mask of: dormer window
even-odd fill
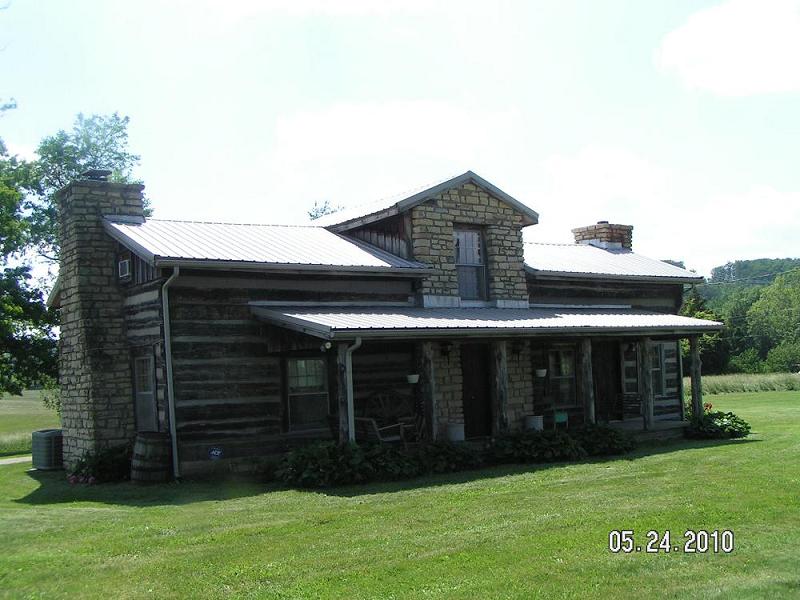
[[[470,300],[485,301],[488,295],[487,290],[486,264],[482,231],[476,228],[456,227],[454,231],[455,245],[455,258],[458,280],[459,294],[462,300]]]

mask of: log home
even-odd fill
[[[680,338],[690,339],[694,405],[702,403],[697,336],[721,328],[719,323],[678,316],[684,285],[702,281],[694,272],[632,252],[632,227],[602,222],[573,230],[575,244],[523,243],[522,229],[538,223],[538,213],[470,171],[419,192],[358,210],[331,214],[308,226],[257,225],[158,220],[143,217],[142,186],[107,182],[103,171],[92,171],[60,192],[61,271],[51,302],[61,310],[60,371],[65,460],[69,466],[88,450],[129,443],[141,430],[170,433],[175,477],[243,463],[317,439],[355,440],[374,425],[407,428],[419,439],[472,439],[528,428],[574,427],[595,422],[652,432],[681,427],[683,416]]]

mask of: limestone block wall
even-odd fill
[[[444,439],[447,423],[464,423],[463,400],[463,380],[461,366],[460,347],[457,343],[449,345],[449,352],[446,356],[442,354],[442,344],[434,344],[434,369],[437,418],[436,420],[440,429],[440,438]]]
[[[454,225],[472,225],[483,227],[487,255],[489,300],[504,300],[527,301],[527,292],[524,268],[522,235],[523,215],[472,183],[468,183],[445,192],[411,210],[413,255],[415,259],[433,266],[438,271],[423,281],[421,291],[423,295],[458,297],[458,284],[455,264]]]
[[[142,186],[94,181],[78,181],[61,190],[58,195],[61,244],[60,282],[61,290],[61,337],[59,366],[62,403],[62,426],[64,430],[64,459],[68,469],[86,452],[129,442],[135,435],[134,406],[132,398],[131,364],[123,310],[124,294],[117,284],[116,261],[116,243],[103,230],[102,215],[143,215]]]
[[[450,343],[448,356],[441,355],[442,344],[435,344],[434,349],[435,392],[436,398],[437,417],[440,439],[445,439],[447,423],[464,423],[463,398],[463,378],[461,366],[460,343]],[[507,355],[508,375],[508,399],[506,407],[509,431],[520,431],[524,425],[524,417],[534,414],[533,372],[532,368],[531,347],[528,341],[515,343],[510,341]],[[487,371],[491,370],[491,364],[486,364]]]
[[[530,343],[526,341],[517,343],[509,342],[508,363],[508,398],[507,409],[509,429],[514,431],[523,429],[525,416],[534,414],[533,405],[533,375]]]

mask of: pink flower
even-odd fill
[[[95,477],[94,476],[90,476],[89,478],[88,476],[87,482],[89,485],[93,485],[97,483],[97,481]]]
[[[67,479],[69,483],[74,485],[74,484],[78,483],[79,480],[77,476],[73,474],[69,476],[68,477]]]

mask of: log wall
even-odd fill
[[[637,308],[661,312],[677,313],[681,306],[683,285],[679,284],[669,284],[626,282],[590,281],[580,279],[560,280],[538,279],[528,274],[527,281],[530,304],[627,304]]]
[[[170,290],[170,303],[177,434],[183,473],[209,470],[210,450],[220,449],[223,460],[267,455],[287,449],[310,438],[330,437],[330,431],[285,434],[284,420],[283,355],[296,352],[329,357],[329,364],[335,364],[334,350],[321,351],[322,340],[262,323],[252,317],[249,305],[252,301],[316,302],[321,301],[346,302],[374,301],[405,302],[411,293],[411,282],[370,278],[274,278],[259,276],[209,275],[189,271],[177,278]],[[404,377],[414,370],[413,345],[404,349],[380,347],[371,349],[366,345],[353,355],[356,402],[388,384],[409,387]],[[335,395],[334,377],[328,393]]]

